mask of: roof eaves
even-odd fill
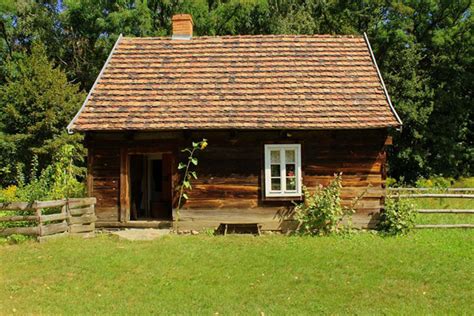
[[[403,124],[391,101],[391,99],[386,88],[385,84],[378,66],[374,55],[368,38],[366,33],[364,31],[364,38],[370,53],[371,57],[372,60],[374,64],[383,89],[387,100],[391,110],[399,123],[401,128]]]
[[[73,134],[73,130],[72,128],[75,122],[78,118],[84,109],[97,84],[102,76],[102,75],[110,61],[116,48],[123,37],[123,36],[124,35],[120,34],[112,49],[109,54],[109,55],[100,72],[89,92],[81,107],[74,117],[68,125],[67,130],[69,134]]]

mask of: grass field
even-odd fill
[[[168,236],[152,242],[125,242],[106,235],[87,240],[68,238],[40,244],[34,242],[0,246],[0,314],[179,314],[244,314],[257,315],[322,313],[327,314],[470,314],[474,309],[473,268],[474,252],[474,230],[417,231],[402,237],[383,237],[366,232],[349,237],[333,237],[313,238],[274,236],[253,237],[245,236],[212,237],[202,236]]]

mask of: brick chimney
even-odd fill
[[[189,14],[177,14],[172,17],[172,39],[181,39],[188,40],[192,38],[193,32],[193,23],[192,16]]]

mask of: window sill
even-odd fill
[[[262,200],[265,201],[293,201],[298,202],[303,201],[303,196],[301,195],[297,195],[299,196],[264,196]]]

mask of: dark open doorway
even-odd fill
[[[172,210],[171,163],[171,155],[164,153],[153,154],[131,155],[130,160],[130,217],[131,220],[168,220],[172,218]]]

